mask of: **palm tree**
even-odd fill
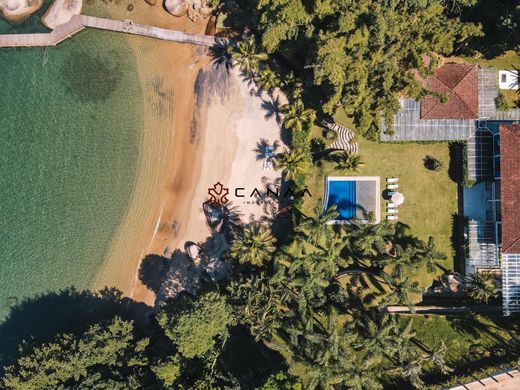
[[[308,162],[307,157],[302,149],[297,148],[295,149],[287,150],[287,149],[276,157],[276,166],[284,171],[286,180],[293,181],[301,174],[307,173],[308,166]]]
[[[356,172],[365,165],[361,160],[361,156],[356,154],[345,151],[341,151],[334,154],[334,160],[336,163],[336,169],[346,172]]]
[[[276,248],[275,246],[276,240],[271,233],[271,231],[263,225],[251,225],[245,229],[241,235],[232,245],[230,251],[230,257],[242,263],[247,263],[258,266],[262,266],[266,261],[270,259]]]
[[[466,287],[468,296],[474,300],[478,302],[483,302],[487,304],[491,299],[497,298],[499,294],[495,279],[492,274],[481,274],[475,273],[466,278]]]
[[[260,71],[254,78],[255,82],[257,83],[258,87],[269,93],[270,96],[273,90],[280,85],[280,81],[277,75],[273,70],[268,67]]]
[[[314,209],[313,217],[307,217],[294,229],[298,232],[305,232],[310,242],[315,245],[318,245],[330,230],[328,224],[339,216],[336,205],[332,204],[328,209],[324,210],[324,203],[320,200]]]
[[[228,49],[231,55],[238,65],[241,71],[243,71],[247,75],[249,75],[257,70],[260,62],[267,60],[267,54],[263,52],[259,52],[256,43],[254,36],[251,35],[246,37],[241,41],[238,42],[236,46],[229,46]]]
[[[422,246],[421,251],[422,249],[421,257],[422,255],[422,260],[426,265],[428,272],[434,272],[438,266],[437,261],[444,260],[448,257],[442,253],[437,251],[437,248],[433,237],[429,237],[428,243]]]
[[[303,91],[303,85],[301,81],[297,78],[296,77],[292,71],[290,71],[285,77],[282,83],[282,84],[285,88],[287,90],[291,93],[294,99],[300,99]]]
[[[438,347],[427,354],[426,359],[430,361],[444,374],[448,374],[454,370],[450,367],[449,367],[446,361],[445,357],[447,350],[445,343],[441,339],[441,343]]]
[[[287,104],[282,106],[280,110],[284,116],[283,121],[285,127],[294,131],[301,131],[305,128],[310,127],[315,117],[315,112],[311,109],[306,109],[301,99],[297,99],[293,104]]]

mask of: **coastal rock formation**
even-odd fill
[[[164,5],[165,9],[170,13],[175,16],[183,16],[187,14],[189,18],[193,21],[197,20],[201,17],[206,18],[210,16],[213,10],[211,7],[209,7],[206,0],[165,0]]]
[[[82,10],[82,0],[54,0],[54,1],[42,18],[42,23],[47,27],[51,29],[55,29],[59,25],[69,22],[71,18],[75,15],[79,15]]]
[[[189,4],[187,0],[165,0],[164,5],[165,9],[171,14],[175,16],[182,16],[186,14],[187,13],[189,8]]]
[[[0,0],[0,13],[8,22],[13,23],[20,23],[24,21],[31,15],[37,11],[41,8],[43,4],[43,0]]]

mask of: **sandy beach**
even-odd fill
[[[146,100],[143,107],[145,132],[141,143],[137,176],[129,210],[93,283],[94,290],[113,285],[137,301],[153,305],[156,294],[138,279],[139,262],[147,255],[162,256],[170,261],[172,253],[183,250],[185,241],[202,242],[211,234],[203,216],[202,205],[208,198],[208,190],[218,181],[230,190],[230,204],[238,207],[243,215],[243,221],[248,222],[264,214],[265,205],[256,203],[250,193],[256,188],[260,189],[280,177],[280,172],[263,169],[262,142],[270,144],[280,143],[280,125],[265,107],[266,95],[258,96],[236,71],[214,66],[203,48],[190,45],[166,42],[131,36],[130,41],[139,65],[139,77]],[[148,7],[150,14],[137,10],[128,15],[113,12],[110,17],[131,18],[136,22],[200,33],[204,33],[205,21],[194,23],[185,18],[174,18],[158,7],[150,7],[143,2],[139,7]],[[245,197],[235,197],[235,188],[243,188],[238,194]]]

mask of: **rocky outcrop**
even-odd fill
[[[21,23],[27,19],[31,15],[37,11],[41,8],[43,4],[43,0],[0,0],[0,15],[10,23]]]
[[[165,9],[171,14],[175,16],[183,16],[187,13],[190,6],[189,2],[186,0],[165,0],[164,5]]]
[[[212,14],[213,10],[208,4],[207,0],[165,0],[164,5],[166,10],[170,13],[175,16],[183,16],[187,14],[189,18],[193,21],[197,20],[201,17],[205,19]]]
[[[75,15],[81,14],[82,8],[82,0],[54,0],[54,1],[42,18],[42,23],[47,27],[51,29],[55,29],[59,25],[69,22],[71,18]]]

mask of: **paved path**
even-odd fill
[[[49,33],[19,34],[0,34],[0,47],[39,46],[54,46],[78,32],[87,27],[119,32],[143,36],[170,41],[181,42],[211,47],[218,45],[225,45],[229,44],[229,40],[212,36],[195,34],[174,30],[165,29],[151,26],[136,24],[129,20],[120,21],[83,15],[75,15],[68,23],[58,26],[56,29]]]

